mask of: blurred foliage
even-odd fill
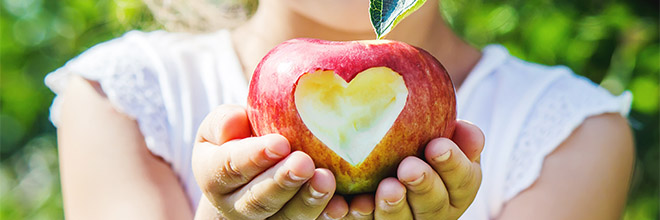
[[[443,11],[452,27],[469,42],[478,47],[493,43],[503,44],[515,55],[524,59],[548,65],[566,65],[617,94],[629,89],[634,96],[630,120],[635,133],[638,160],[635,171],[633,187],[623,219],[658,219],[659,171],[659,113],[660,42],[658,38],[658,1],[638,0],[588,0],[582,1],[550,0],[442,0]],[[54,95],[43,85],[43,77],[89,47],[118,36],[131,29],[152,30],[159,28],[144,5],[138,0],[61,0],[57,1],[39,0],[1,0],[0,19],[0,219],[63,219],[56,144],[55,130],[48,120],[48,108]]]

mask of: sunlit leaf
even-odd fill
[[[422,6],[426,0],[370,0],[370,7],[369,9],[371,21],[378,39],[381,39],[388,33],[403,19]]]

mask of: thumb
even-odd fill
[[[485,141],[485,137],[480,128],[470,122],[463,120],[457,120],[456,127],[452,139],[459,147],[470,160],[471,161],[479,161],[481,153],[483,149]]]
[[[246,110],[244,107],[236,105],[220,105],[208,114],[202,122],[198,130],[196,138],[196,142],[209,142],[212,144],[219,146],[230,140],[246,138],[252,136],[251,127],[247,115]]]

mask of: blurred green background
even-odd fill
[[[490,43],[502,43],[515,55],[524,59],[549,65],[562,64],[602,85],[616,95],[628,89],[635,95],[629,120],[635,132],[638,160],[636,165],[633,186],[623,219],[658,219],[659,172],[659,112],[660,43],[658,33],[658,1],[636,0],[553,0],[442,0],[443,11],[452,27],[472,44],[482,47]],[[68,60],[95,44],[117,37],[130,29],[155,30],[160,28],[142,2],[137,0],[1,0],[0,19],[0,192],[0,219],[63,219],[63,214],[59,178],[55,130],[48,120],[48,108],[54,95],[42,84],[45,74],[61,66]]]

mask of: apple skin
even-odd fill
[[[407,156],[415,155],[422,158],[424,148],[429,141],[435,138],[453,136],[456,120],[456,102],[453,84],[444,66],[425,50],[401,42],[391,41],[358,41],[342,42],[326,41],[315,39],[293,39],[282,43],[271,50],[258,65],[252,77],[249,88],[247,113],[255,135],[259,136],[276,132],[287,138],[293,150],[303,151],[312,157],[317,167],[327,168],[334,173],[337,183],[337,192],[341,194],[354,194],[375,191],[379,182],[386,177],[395,175],[399,163]],[[370,67],[388,67],[402,76],[409,93],[403,109],[390,129],[363,162],[354,166],[345,161],[313,135],[303,122],[297,111],[294,94],[299,77],[320,70],[332,70],[348,83],[358,74]]]

